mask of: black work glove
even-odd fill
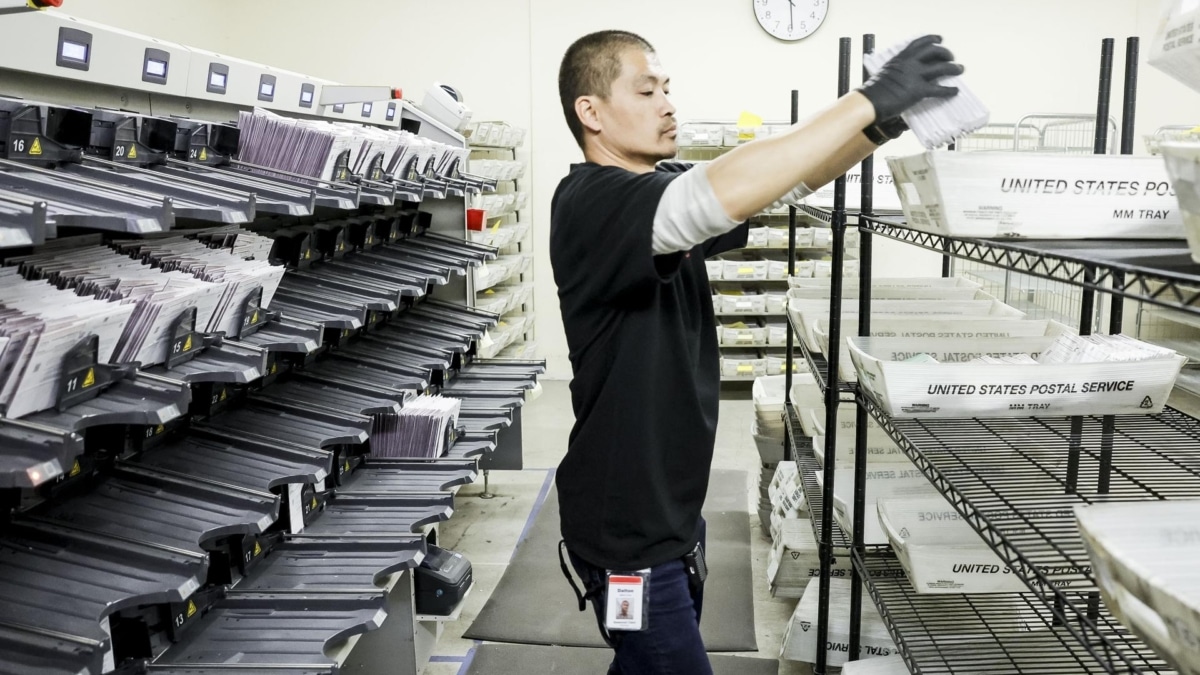
[[[876,114],[876,120],[888,120],[898,116],[927,97],[949,98],[959,93],[957,88],[937,85],[938,79],[963,73],[962,66],[953,62],[953,54],[940,44],[941,36],[929,35],[915,40],[889,61],[859,90],[873,104]]]
[[[877,145],[882,145],[890,140],[894,140],[900,137],[904,132],[910,129],[901,117],[895,117],[871,125],[863,129],[864,135]]]

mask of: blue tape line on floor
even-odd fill
[[[533,523],[540,511],[547,497],[556,473],[556,469],[547,469],[547,475],[536,499],[535,503],[520,535],[517,544],[517,548],[525,540]],[[514,556],[515,558],[516,548],[515,546],[513,552],[510,556],[510,563]]]

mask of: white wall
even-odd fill
[[[562,119],[556,85],[559,60],[572,40],[595,29],[620,28],[640,33],[655,45],[673,80],[673,96],[681,118],[733,118],[744,109],[769,119],[787,119],[790,88],[801,90],[801,117],[828,103],[836,93],[837,41],[842,36],[853,36],[856,65],[862,33],[876,32],[880,46],[918,33],[939,32],[967,69],[968,82],[991,107],[993,122],[1014,122],[1026,112],[1095,112],[1100,38],[1117,37],[1116,80],[1112,104],[1119,119],[1125,36],[1138,35],[1148,42],[1157,22],[1160,0],[1009,0],[1001,3],[972,0],[832,0],[827,23],[813,36],[795,45],[775,41],[758,28],[749,0],[611,0],[589,3],[554,0],[366,0],[352,4],[314,0],[173,0],[67,0],[66,10],[95,20],[340,81],[402,85],[417,100],[435,78],[460,88],[481,119],[503,119],[530,128],[537,287],[537,338],[554,376],[570,376],[545,243],[548,235],[550,198],[558,181],[581,156]],[[1143,152],[1141,136],[1167,123],[1200,123],[1200,96],[1148,67],[1142,50],[1136,151]],[[875,251],[881,274],[936,274],[938,256],[917,256],[907,247],[879,245]],[[916,151],[912,143],[886,148],[886,155]],[[227,10],[236,20],[219,21]]]

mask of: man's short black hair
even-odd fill
[[[611,93],[612,83],[620,76],[622,51],[632,47],[651,52],[656,51],[647,40],[631,32],[616,30],[607,30],[586,35],[572,44],[564,55],[559,71],[559,91],[564,114],[568,125],[578,144],[582,147],[584,136],[583,126],[575,111],[575,101],[582,96],[599,96],[606,99]]]

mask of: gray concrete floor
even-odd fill
[[[523,413],[525,470],[516,472],[492,472],[490,482],[491,499],[482,499],[483,481],[464,488],[456,499],[456,514],[441,530],[441,544],[466,555],[473,562],[476,584],[458,621],[447,624],[426,673],[430,675],[454,675],[463,672],[477,641],[462,639],[462,633],[470,626],[503,575],[539,494],[550,484],[551,470],[557,466],[565,450],[573,419],[567,382],[546,380],[542,397],[528,404]],[[738,655],[777,659],[785,629],[797,601],[773,599],[769,594],[765,574],[770,542],[759,527],[756,505],[757,491],[748,483],[746,500],[750,518],[755,597],[755,621],[759,652]],[[745,392],[733,391],[722,401],[713,468],[744,470],[755,483],[761,466],[750,432],[754,406]],[[808,675],[808,665],[781,661],[779,675]]]

